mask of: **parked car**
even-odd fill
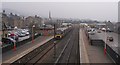
[[[17,41],[11,38],[12,37],[8,37],[6,38],[2,38],[2,47],[3,45],[12,44],[16,42]]]
[[[88,33],[88,34],[93,35],[96,33],[96,30],[91,28],[91,29]]]
[[[29,35],[31,33],[27,32],[26,31],[26,35]]]
[[[105,28],[100,29],[105,32],[114,32],[109,28],[105,29],[107,28]]]
[[[95,34],[95,31],[92,31],[88,32],[88,34],[93,35]]]
[[[111,32],[113,31],[109,28],[107,28],[107,32]]]
[[[108,41],[113,41],[113,37],[109,36],[107,38]]]
[[[18,33],[12,33],[7,36],[10,37],[15,40],[18,41],[19,37],[17,34]]]
[[[21,29],[20,31],[23,35],[24,33],[26,37],[28,35],[30,34],[29,31],[30,30],[25,29]]]
[[[98,33],[101,33],[101,30],[97,30]]]
[[[106,28],[101,28],[101,30],[105,32],[106,30]]]
[[[23,37],[27,35],[26,34],[19,32],[18,35],[19,37]]]

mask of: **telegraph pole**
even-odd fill
[[[55,33],[56,35],[55,28],[55,23],[54,26],[54,40],[55,38]]]
[[[36,25],[32,25],[32,43],[34,43],[34,30],[33,30],[35,26]]]
[[[56,30],[55,32],[56,28],[55,23],[54,24],[54,43],[53,41],[54,47],[54,52],[53,57],[55,60],[56,56],[56,43],[55,38]],[[49,10],[49,19],[51,22],[52,24],[52,20],[51,13]]]
[[[106,46],[108,37],[107,36],[107,25],[105,25],[105,29],[106,27],[105,32],[105,39],[104,50],[104,54],[106,57]],[[106,22],[105,21],[105,23],[106,23]]]

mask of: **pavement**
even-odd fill
[[[91,46],[88,41],[88,38],[87,38],[83,29],[80,29],[80,44],[79,42],[80,46],[80,63],[113,63],[112,59],[107,55],[104,55],[104,52],[102,47],[100,46]]]
[[[22,57],[30,52],[36,48],[42,45],[54,37],[52,36],[41,36],[37,38],[34,40],[34,43],[30,42],[27,43],[19,47],[17,47],[16,51],[11,50],[7,52],[2,54],[2,63],[11,63]]]

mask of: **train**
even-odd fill
[[[57,28],[55,35],[55,39],[62,39],[66,34],[66,33],[70,32],[71,28],[71,26],[69,27]]]

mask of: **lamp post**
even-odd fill
[[[56,56],[56,46],[55,35],[56,34],[55,27],[55,23],[54,25],[54,59]]]
[[[45,24],[43,24],[43,30],[44,34],[42,35],[45,35]]]
[[[106,47],[108,39],[107,34],[107,30],[108,26],[106,24],[106,26],[105,29],[106,27],[105,32],[105,40],[104,51],[104,55],[106,55]]]
[[[15,32],[15,27],[12,32],[11,36],[13,36],[14,40],[13,42],[14,46],[13,45],[13,50],[16,51],[16,44],[15,35],[16,37]]]
[[[55,33],[56,35],[55,27],[55,23],[54,26],[54,40],[55,38]]]
[[[33,28],[36,26],[34,24],[32,27],[32,43],[34,43],[34,32]]]

